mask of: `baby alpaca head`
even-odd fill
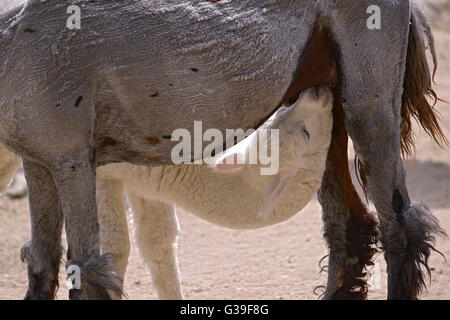
[[[279,128],[279,172],[271,179],[273,179],[269,186],[259,213],[260,218],[267,218],[275,207],[277,200],[285,189],[291,179],[295,177],[300,170],[317,173],[317,170],[324,171],[328,148],[331,140],[332,122],[332,113],[333,97],[331,92],[328,88],[322,87],[315,87],[303,91],[296,102],[292,105],[277,112],[270,120],[269,128]]]
[[[259,169],[263,166],[259,163],[251,170],[248,164],[237,164],[238,152],[231,148],[218,158],[214,168],[223,172],[244,172],[251,175],[247,178],[252,183],[263,183],[268,185],[264,197],[263,203],[258,214],[261,219],[265,219],[273,212],[277,201],[291,180],[302,170],[302,179],[309,180],[316,179],[324,172],[326,159],[331,138],[332,124],[332,113],[333,97],[330,89],[323,87],[313,87],[302,92],[296,102],[290,106],[281,108],[260,128],[252,136],[241,142],[245,148],[242,152],[248,157],[248,151],[250,147],[254,146],[258,139],[256,134],[267,132],[267,147],[270,154],[278,151],[279,155],[278,171],[273,175],[261,176]],[[278,144],[274,142],[274,147],[278,146],[277,150],[271,149],[273,136],[270,129],[278,129]],[[230,164],[225,164],[225,159],[231,159]],[[242,171],[245,167],[249,170]]]
[[[212,167],[219,170],[225,171],[236,172],[235,170],[247,167],[249,158],[248,154],[249,148],[258,146],[258,135],[267,134],[267,145],[268,153],[279,152],[277,168],[283,171],[297,171],[303,168],[309,168],[311,161],[316,161],[317,157],[327,151],[331,139],[332,119],[332,101],[333,99],[331,91],[325,87],[313,87],[302,92],[296,102],[287,107],[282,107],[275,112],[257,131],[236,146],[224,152],[216,158],[216,163]],[[272,151],[272,129],[278,130],[278,142],[273,144],[278,148]],[[238,157],[245,159],[245,163],[238,163]],[[258,167],[264,166],[258,162]]]
[[[290,106],[282,109],[274,115],[270,127],[279,129],[279,151],[280,171],[296,171],[300,169],[308,169],[312,165],[311,161],[319,160],[328,149],[331,140],[332,122],[332,111],[333,97],[330,89],[323,87],[313,87],[302,92],[297,101]]]

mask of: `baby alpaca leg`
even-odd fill
[[[112,261],[115,269],[123,285],[124,278],[128,262],[130,251],[130,247],[127,221],[123,198],[124,196],[124,190],[121,182],[112,180],[104,180],[97,176],[96,185],[98,214],[100,229],[100,234],[101,248],[102,252],[110,252],[112,255]]]
[[[129,194],[130,203],[133,210],[133,227],[140,252],[151,273],[154,288],[155,288],[160,299],[174,300],[183,298],[179,276],[178,266],[175,248],[178,231],[178,222],[173,205],[157,201],[151,201]]]

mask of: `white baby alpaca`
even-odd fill
[[[140,252],[150,269],[155,289],[161,299],[181,299],[182,295],[174,246],[178,231],[178,226],[174,204],[183,208],[195,215],[214,224],[233,229],[253,229],[271,225],[287,220],[305,207],[320,186],[331,138],[332,122],[332,96],[329,89],[311,89],[305,90],[296,103],[287,108],[281,108],[255,133],[243,141],[247,155],[250,147],[257,141],[256,134],[263,129],[279,128],[279,172],[274,176],[260,174],[261,165],[228,165],[219,160],[216,167],[188,164],[173,166],[150,167],[136,166],[125,163],[107,165],[97,169],[97,200],[101,230],[102,250],[114,253],[114,262],[123,280],[129,253],[128,231],[123,202],[123,191],[127,194],[133,213],[133,226]],[[217,156],[218,159],[234,157],[236,148],[232,148]]]

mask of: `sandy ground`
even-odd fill
[[[249,231],[232,231],[209,224],[186,212],[180,212],[179,262],[186,299],[318,299],[313,292],[314,286],[326,284],[326,274],[319,274],[318,262],[327,252],[322,236],[321,227],[320,206],[314,199],[301,213],[285,223],[264,229]],[[416,161],[407,161],[408,185],[412,199],[425,201],[440,220],[445,230],[450,231],[450,152],[441,150],[419,131],[419,137]],[[19,254],[22,244],[29,239],[29,221],[27,199],[11,200],[3,195],[0,199],[0,299],[19,299],[24,296],[27,284],[25,265],[20,262]],[[433,21],[440,66],[437,77],[439,95],[450,102],[450,0],[428,0],[426,8]],[[125,289],[130,299],[156,299],[150,277],[139,256],[136,246],[133,241],[126,280]],[[425,299],[450,299],[450,265],[439,255],[433,254],[431,258],[433,277],[426,293],[421,297]],[[369,294],[370,299],[384,299],[386,295],[386,280],[385,265],[382,255],[378,254],[373,272],[373,279]],[[443,125],[450,137],[450,106],[440,103],[438,107],[443,117]],[[450,239],[438,239],[436,247],[450,258]],[[0,8],[7,10],[20,1],[0,0]],[[58,294],[58,299],[66,299],[67,291],[63,283]]]

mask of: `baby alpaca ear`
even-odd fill
[[[226,170],[224,171],[232,170],[236,170],[244,167],[246,165],[244,164],[239,164],[238,161],[239,158],[237,153],[233,153],[225,156],[217,160],[218,161],[214,164],[214,168],[218,170]]]
[[[258,213],[258,218],[263,220],[267,219],[274,209],[276,205],[278,199],[281,195],[292,178],[295,176],[296,172],[280,172],[276,175],[275,175],[274,179],[268,188],[265,196],[264,201]]]

